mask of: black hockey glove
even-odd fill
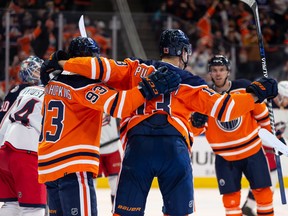
[[[159,69],[146,77],[142,78],[142,82],[139,83],[141,94],[148,100],[150,100],[156,97],[161,94],[169,93],[176,90],[179,86],[181,79],[180,75],[175,72],[171,71],[169,71],[167,67],[165,66],[158,68]]]
[[[196,112],[195,112],[191,115],[191,119],[192,125],[193,127],[200,128],[204,127],[207,121],[208,121],[208,117],[207,115]]]
[[[277,96],[278,92],[277,81],[275,80],[276,79],[263,77],[253,82],[246,88],[246,92],[249,93],[253,93],[258,97],[258,101],[257,99],[256,103],[260,103],[264,101],[266,99],[271,99]]]
[[[59,74],[63,71],[62,67],[58,64],[58,61],[63,60],[68,60],[69,58],[68,54],[62,50],[58,50],[50,55],[49,60],[45,60],[41,67],[40,74],[40,78],[43,85],[46,85],[50,80],[51,79],[58,74]]]

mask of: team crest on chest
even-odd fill
[[[226,132],[232,132],[238,129],[240,126],[242,122],[242,117],[240,117],[238,118],[228,122],[220,122],[219,120],[215,119],[217,126],[222,130]]]

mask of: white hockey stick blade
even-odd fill
[[[87,37],[87,35],[84,22],[84,17],[82,14],[79,20],[78,25],[80,32],[81,36],[83,37]]]
[[[255,5],[256,1],[254,0],[240,0],[243,2],[247,4],[251,7],[253,6],[254,3]]]
[[[263,143],[263,145],[274,148],[275,150],[280,152],[284,155],[288,157],[288,146],[284,144],[274,135],[267,130],[268,129],[261,128],[258,134],[261,139]]]

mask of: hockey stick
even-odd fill
[[[261,139],[262,139],[263,145],[268,146],[266,147],[271,147],[280,152],[284,155],[288,157],[288,146],[283,143],[274,135],[267,130],[268,129],[261,128],[258,134]]]
[[[263,38],[261,30],[260,22],[257,3],[255,0],[239,0],[247,4],[251,8],[253,12],[256,25],[257,34],[258,38],[258,42],[260,54],[260,60],[261,58],[263,76],[268,78],[268,73],[264,47]],[[286,204],[287,203],[286,198],[282,171],[280,158],[279,153],[276,148],[275,155],[276,153],[275,158],[277,166],[277,170],[279,185],[281,197],[282,204]],[[269,113],[270,121],[271,123],[272,133],[275,134],[275,123],[273,111],[272,107],[272,103],[271,99],[267,101],[267,105]]]
[[[78,25],[80,32],[81,36],[83,37],[87,37],[87,35],[84,22],[84,17],[82,14],[79,20]]]

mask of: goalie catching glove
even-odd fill
[[[261,103],[266,99],[271,99],[277,96],[278,94],[278,89],[276,80],[272,78],[268,78],[264,77],[253,82],[246,88],[246,92],[249,93],[253,93],[256,97],[257,95],[258,99],[256,102],[257,103]]]
[[[59,74],[63,71],[62,67],[58,64],[58,61],[63,60],[67,60],[69,59],[69,55],[67,53],[62,50],[58,50],[50,55],[49,59],[45,61],[44,62],[41,67],[40,74],[40,78],[43,85],[45,85],[54,77]]]
[[[175,72],[171,71],[170,72],[166,66],[162,67],[161,67],[156,71],[155,71],[146,77],[142,78],[142,82],[139,83],[140,90],[143,96],[148,100],[150,100],[156,97],[161,94],[169,93],[176,90],[179,86],[181,79],[180,75]]]

